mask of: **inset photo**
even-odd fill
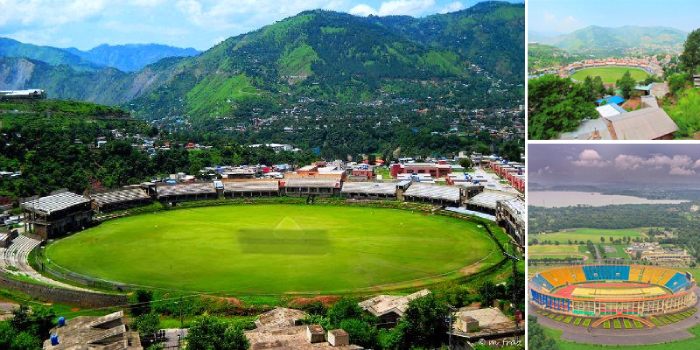
[[[614,345],[619,350],[700,349],[700,318],[696,280],[700,270],[697,265],[700,248],[700,145],[696,144],[534,144],[529,146],[529,227],[527,252],[528,258],[528,350],[552,349],[605,350]]]
[[[528,133],[531,140],[559,139],[564,140],[655,140],[700,139],[700,29],[700,3],[692,0],[674,0],[661,3],[654,1],[571,1],[529,0],[528,5]]]

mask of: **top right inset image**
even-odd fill
[[[528,135],[530,140],[700,140],[700,16],[700,2],[693,0],[647,1],[558,0],[528,0]]]

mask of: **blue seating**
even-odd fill
[[[629,280],[630,267],[622,265],[596,265],[594,266],[583,266],[584,273],[587,280],[591,281],[600,280],[620,280],[625,281]]]
[[[675,293],[680,290],[687,287],[688,285],[688,280],[685,275],[685,274],[678,272],[674,274],[674,276],[664,285]]]
[[[533,278],[533,282],[534,282],[540,286],[550,290],[554,289],[553,285],[543,277],[539,274],[538,274]]]

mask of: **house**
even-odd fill
[[[462,345],[471,344],[479,342],[492,347],[501,347],[506,344],[512,343],[520,337],[524,335],[525,331],[523,322],[517,322],[504,315],[499,309],[495,308],[472,309],[467,307],[458,310],[453,316],[454,321],[452,326],[451,333],[457,343]]]
[[[59,326],[50,330],[51,338],[44,341],[43,349],[49,350],[142,350],[138,332],[129,331],[124,316],[123,310],[100,317],[88,316],[82,316],[74,318],[68,321],[62,326],[59,321]]]
[[[424,289],[417,292],[404,296],[380,295],[361,302],[358,305],[364,310],[379,318],[381,323],[390,326],[396,325],[407,309],[410,302],[421,297],[428,295],[431,291]]]
[[[625,140],[666,140],[673,139],[673,134],[678,130],[678,126],[674,122],[662,108],[643,108],[634,111],[613,116],[606,118],[609,126],[613,131],[612,139]]]

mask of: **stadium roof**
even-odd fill
[[[395,195],[396,191],[397,184],[392,182],[385,182],[381,183],[377,182],[345,182],[341,190],[341,193],[353,193],[372,194],[376,194]]]
[[[189,184],[167,185],[158,186],[157,188],[158,198],[169,196],[201,194],[217,193],[212,182],[206,183],[193,183]]]
[[[502,192],[498,192],[486,191],[476,195],[470,199],[469,199],[468,203],[476,206],[483,207],[491,209],[496,209],[498,201],[514,199],[514,194],[509,194]]]
[[[408,307],[408,304],[413,300],[430,294],[430,290],[424,289],[406,296],[380,295],[359,303],[360,307],[365,310],[376,316],[381,316],[393,312],[400,316],[402,316]]]
[[[429,184],[419,183],[414,183],[408,188],[404,194],[405,196],[422,198],[437,199],[458,202],[460,199],[460,187]]]
[[[267,180],[268,181],[233,181],[224,183],[224,192],[246,192],[269,191],[279,191],[279,182],[275,180],[271,181]]]
[[[61,193],[39,198],[34,200],[23,203],[21,206],[28,210],[45,213],[45,214],[49,215],[53,212],[64,210],[72,207],[90,202],[89,198],[70,192]]]
[[[622,140],[652,140],[674,132],[678,130],[677,126],[664,110],[660,108],[644,108],[642,109],[606,118],[611,122],[617,139]]]
[[[90,196],[95,202],[98,206],[102,206],[108,204],[124,202],[136,200],[145,200],[150,198],[142,189],[138,188],[131,189],[125,189],[102,193],[97,193]]]
[[[335,188],[339,187],[339,180],[334,179],[314,178],[290,178],[285,181],[285,187],[297,187],[320,188]]]

